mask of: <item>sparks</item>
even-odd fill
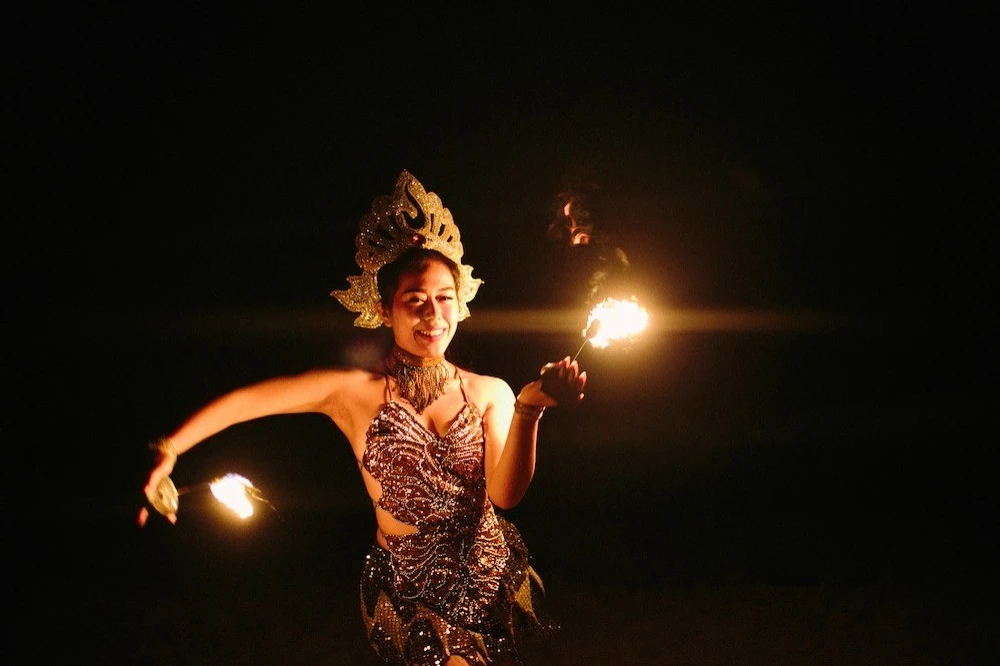
[[[250,517],[255,512],[249,498],[256,495],[253,484],[247,479],[239,475],[231,473],[210,483],[211,492],[220,502],[233,511],[242,519]]]
[[[613,341],[631,337],[639,333],[648,325],[649,315],[647,311],[639,305],[637,299],[633,296],[628,299],[622,300],[608,298],[598,304],[591,310],[586,327],[582,333],[585,339],[574,359],[578,356],[588,341],[596,348],[605,348]]]

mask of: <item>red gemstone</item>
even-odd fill
[[[413,234],[411,237],[411,245],[424,245],[425,239],[422,235],[418,234]]]

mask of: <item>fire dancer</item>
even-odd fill
[[[143,491],[151,498],[172,472],[178,456],[214,434],[240,422],[276,414],[316,412],[329,416],[349,441],[374,508],[376,530],[373,545],[364,563],[360,586],[362,614],[371,645],[386,664],[520,664],[519,649],[523,636],[552,628],[542,613],[543,590],[517,528],[494,510],[514,507],[523,497],[533,477],[539,420],[547,407],[580,403],[587,376],[570,357],[542,366],[539,377],[514,393],[506,381],[457,367],[445,354],[482,281],[472,277],[472,266],[463,265],[459,231],[440,199],[404,170],[390,196],[377,197],[356,238],[361,275],[348,277],[351,288],[331,294],[357,315],[355,326],[392,329],[393,348],[375,370],[335,368],[270,379],[229,392],[203,407],[153,447],[157,455]],[[140,509],[138,524],[147,524],[149,508]],[[176,505],[164,513],[171,522],[177,521]]]

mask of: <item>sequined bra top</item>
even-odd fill
[[[475,624],[495,597],[509,552],[492,505],[487,496],[484,472],[485,438],[481,416],[475,405],[469,402],[459,374],[465,405],[444,433],[440,436],[426,428],[404,405],[392,399],[387,387],[388,400],[368,428],[362,465],[381,486],[382,494],[376,505],[397,519],[418,528],[415,534],[385,536],[392,559],[396,590],[402,597],[421,601],[446,616],[467,624]]]

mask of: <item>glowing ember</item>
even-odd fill
[[[211,492],[219,501],[232,510],[243,520],[255,513],[248,494],[248,489],[253,491],[254,487],[250,481],[239,475],[230,473],[223,477],[215,480],[210,485]]]
[[[594,347],[601,348],[607,347],[612,341],[630,337],[642,331],[648,324],[649,316],[646,310],[639,305],[634,296],[626,300],[606,299],[593,308],[590,314],[587,327],[583,332],[584,337],[588,339]]]

